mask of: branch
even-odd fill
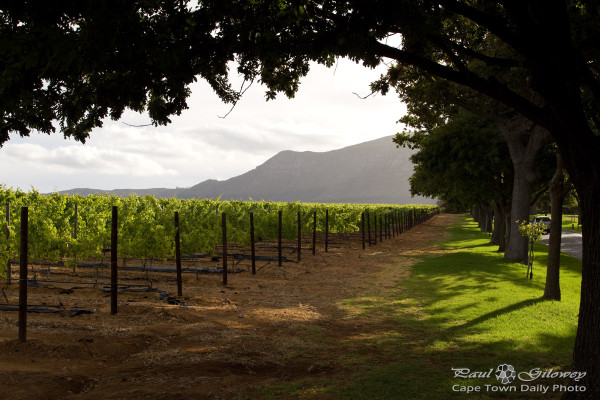
[[[532,206],[538,201],[541,196],[549,190],[549,186],[547,185],[543,185],[537,192],[533,193],[532,198],[530,202],[530,206]]]
[[[371,92],[370,94],[365,96],[361,96],[355,92],[352,92],[353,94],[362,100],[366,99],[370,97],[375,94],[375,92]]]
[[[254,78],[253,76],[248,85],[248,86],[244,88],[244,86],[247,81],[248,80],[244,79],[240,88],[238,100],[235,101],[229,111],[223,116],[218,116],[218,118],[223,119],[227,118],[228,115],[231,114],[236,106],[239,100],[252,85],[254,82]]]
[[[453,51],[453,47],[446,42],[438,39],[442,38],[433,38],[433,42],[438,44],[443,52],[448,56],[450,60],[458,70],[463,71],[463,72],[468,71],[467,67],[457,54]]]
[[[400,49],[388,46],[375,40],[370,43],[371,50],[379,56],[393,59],[401,63],[408,64],[420,69],[425,72],[450,81],[469,87],[498,101],[514,109],[529,119],[546,127],[549,127],[549,122],[545,117],[545,113],[543,108],[539,107],[510,89],[493,77],[484,78],[469,70],[465,71],[458,71],[444,65],[439,64],[431,60]]]
[[[152,123],[138,125],[130,124],[125,122],[121,122],[125,125],[131,127],[136,127],[138,128],[150,126],[154,126],[154,124]]]
[[[495,66],[511,68],[512,67],[519,67],[523,65],[516,60],[510,58],[492,57],[476,51],[465,47],[451,41],[451,46],[459,53],[479,60],[483,62],[488,66]]]
[[[587,87],[591,92],[594,97],[595,98],[600,101],[600,83],[596,79],[593,73],[588,66],[581,62],[579,67],[581,71],[582,81],[582,86]]]
[[[461,2],[454,0],[440,0],[439,3],[443,8],[455,14],[460,15],[474,22],[478,25],[487,29],[515,49],[520,53],[524,50],[522,41],[519,40],[518,36],[507,28],[508,24],[506,19],[486,13],[478,9]]]

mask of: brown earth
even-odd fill
[[[279,268],[276,262],[257,262],[257,275],[250,274],[248,260],[236,265],[242,272],[228,275],[228,285],[223,286],[221,274],[200,275],[184,273],[182,305],[171,305],[156,292],[119,292],[119,312],[115,315],[110,315],[110,295],[92,286],[67,293],[60,291],[78,285],[53,282],[43,284],[54,288],[29,287],[29,305],[63,305],[62,311],[78,306],[89,310],[95,307],[97,312],[72,317],[55,314],[28,313],[27,342],[18,342],[18,312],[0,311],[0,399],[155,399],[209,399],[262,398],[260,387],[318,377],[334,381],[342,387],[353,378],[348,366],[338,360],[343,356],[347,359],[366,350],[354,338],[381,330],[398,329],[385,320],[352,313],[344,304],[344,299],[372,295],[380,290],[401,289],[401,282],[410,272],[417,255],[435,251],[435,243],[456,217],[442,213],[402,234],[362,250],[360,242],[336,237],[328,252],[318,247],[315,257],[308,249],[302,251],[302,262],[286,262]],[[85,281],[81,276],[92,271],[79,270],[76,277],[63,268],[62,274],[42,274],[48,268],[36,266],[39,280]],[[152,273],[152,287],[176,294],[173,275]],[[6,303],[18,304],[18,285],[14,283],[5,288]],[[120,277],[135,277],[133,273],[120,272]],[[288,251],[287,257],[295,260],[296,255]],[[310,398],[328,398],[316,393]],[[52,272],[61,272],[61,268],[53,267]],[[210,266],[219,267],[218,261]]]

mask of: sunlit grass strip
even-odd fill
[[[581,226],[578,221],[578,216],[576,215],[568,215],[564,214],[562,220],[562,227],[563,231],[567,230],[570,231],[574,231],[581,232]]]
[[[400,341],[388,346],[389,351],[398,353],[398,361],[357,376],[357,380],[347,387],[336,392],[339,397],[350,399],[379,399],[390,398],[413,399],[435,399],[464,398],[465,394],[452,392],[453,384],[474,385],[496,384],[484,379],[462,381],[453,379],[452,367],[469,368],[474,371],[485,371],[504,363],[512,364],[518,371],[540,368],[568,369],[575,335],[581,279],[581,261],[564,254],[561,259],[561,286],[563,297],[561,302],[542,300],[548,247],[537,244],[533,282],[525,278],[526,266],[505,260],[489,242],[489,236],[478,231],[476,224],[466,220],[451,228],[450,237],[440,245],[449,252],[443,256],[427,258],[414,266],[410,278],[402,283],[411,301],[405,301],[404,318],[397,324],[400,330],[411,330],[420,337],[405,338],[408,348]],[[519,392],[515,398],[538,398],[539,394]],[[494,397],[488,393],[468,395],[470,399]],[[560,393],[543,395],[545,399],[558,398]],[[419,312],[415,314],[414,303],[422,304]],[[387,307],[382,303],[380,310]]]
[[[345,355],[335,360],[348,373],[345,379],[306,378],[299,382],[288,382],[261,388],[259,398],[316,399],[379,399],[426,400],[503,398],[512,399],[559,399],[560,393],[539,394],[534,392],[465,394],[452,391],[453,385],[495,385],[497,380],[483,378],[464,380],[454,379],[451,368],[468,368],[474,371],[488,371],[504,363],[513,365],[518,372],[533,368],[569,370],[577,320],[581,274],[581,260],[565,255],[561,256],[561,302],[543,300],[547,246],[537,243],[533,280],[526,280],[526,265],[506,261],[494,245],[489,244],[489,235],[480,232],[475,223],[465,218],[449,229],[449,237],[439,244],[443,250],[434,256],[424,256],[413,266],[410,277],[392,282],[385,288],[378,287],[343,301],[340,306],[349,318],[363,323],[362,331],[343,343],[333,343],[324,332],[319,332],[323,354],[310,357],[327,357],[327,349],[335,346],[337,355],[342,348]]]

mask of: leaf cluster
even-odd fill
[[[187,108],[186,100],[190,93],[189,86],[199,76],[207,80],[223,100],[233,102],[239,95],[229,86],[227,64],[233,57],[220,36],[215,34],[218,24],[217,16],[201,7],[196,10],[189,8],[186,1],[166,0],[63,1],[59,3],[34,0],[26,0],[18,2],[4,2],[0,10],[0,145],[9,139],[10,132],[25,136],[33,130],[50,134],[56,130],[55,121],[63,135],[84,142],[93,128],[102,126],[103,118],[119,119],[126,108],[139,112],[147,111],[154,125],[169,124],[171,115],[177,115]]]
[[[297,239],[297,216],[300,211],[303,234],[309,234],[314,228],[313,212],[317,212],[317,232],[325,232],[325,210],[329,211],[329,233],[350,233],[360,230],[362,212],[369,212],[372,218],[378,218],[396,211],[403,219],[408,217],[408,212],[433,210],[434,206],[402,206],[357,204],[283,203],[260,201],[225,201],[206,199],[181,200],[177,199],[159,199],[152,196],[141,197],[133,195],[123,198],[108,195],[74,196],[54,194],[43,195],[34,190],[28,193],[0,187],[0,201],[10,204],[10,225],[4,217],[0,224],[3,229],[0,235],[0,269],[11,259],[17,259],[19,252],[20,208],[26,205],[29,209],[29,251],[31,260],[61,262],[74,265],[80,260],[102,257],[102,250],[110,247],[112,207],[118,206],[118,256],[124,259],[136,258],[148,263],[155,259],[165,259],[173,256],[175,231],[174,214],[179,212],[181,249],[184,254],[213,254],[222,241],[221,213],[226,213],[228,243],[246,246],[250,244],[250,212],[254,213],[255,233],[257,240],[276,240],[278,236],[278,212],[282,211],[282,238],[288,240]]]
[[[436,128],[427,134],[419,135],[418,151],[410,158],[415,166],[414,173],[410,178],[411,194],[439,198],[454,204],[466,206],[476,203],[490,203],[494,200],[510,198],[513,180],[513,169],[506,144],[499,134],[496,126],[467,111],[461,111],[447,123]]]
[[[527,221],[516,221],[518,226],[518,230],[521,235],[535,242],[541,240],[541,238],[546,229],[545,225],[541,223],[530,223]]]

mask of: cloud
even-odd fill
[[[230,108],[219,100],[206,83],[199,81],[192,86],[192,95],[188,102],[190,109],[173,118],[173,122],[167,126],[132,127],[125,124],[144,125],[150,122],[148,115],[127,111],[121,121],[106,120],[103,127],[95,129],[84,146],[72,139],[64,140],[60,134],[11,139],[0,151],[0,168],[10,172],[1,183],[28,188],[32,185],[41,191],[79,187],[96,187],[101,189],[155,187],[188,187],[210,178],[223,180],[251,170],[282,150],[309,151],[328,151],[392,134],[402,129],[395,124],[404,110],[396,96],[374,96],[362,101],[352,93],[368,94],[369,83],[379,77],[381,70],[371,70],[342,59],[335,68],[327,69],[321,66],[313,66],[307,78],[302,81],[299,92],[294,99],[281,98],[267,103],[264,99],[264,88],[257,84],[250,89],[227,117],[223,119],[218,117],[226,114]]]
[[[74,174],[85,172],[85,174],[99,174],[120,175],[125,174],[138,177],[149,176],[170,176],[177,175],[177,170],[166,168],[145,155],[128,153],[119,150],[101,149],[94,146],[65,146],[49,149],[37,144],[24,143],[12,144],[8,143],[3,150],[4,156],[10,158],[16,162],[41,166],[45,169],[54,170],[61,173]]]

